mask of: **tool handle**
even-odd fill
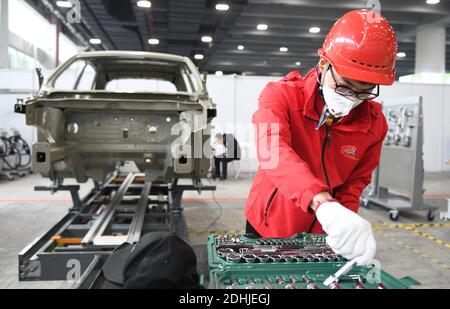
[[[354,258],[343,266],[333,275],[332,275],[326,279],[323,283],[325,286],[329,286],[332,283],[339,280],[340,277],[344,275],[352,269],[357,260],[357,258]]]

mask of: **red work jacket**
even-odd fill
[[[252,185],[245,207],[246,219],[262,237],[289,237],[300,232],[323,233],[322,227],[309,207],[312,197],[322,191],[327,191],[343,205],[354,212],[358,211],[360,204],[359,199],[363,190],[371,181],[372,171],[378,166],[383,141],[388,127],[380,104],[373,101],[364,101],[338,122],[330,126],[324,125],[315,130],[324,104],[318,89],[317,73],[311,69],[304,78],[295,70],[279,81],[269,83],[262,92],[259,98],[259,106],[252,119],[255,126],[259,168]]]

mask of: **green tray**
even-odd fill
[[[335,255],[325,242],[326,234],[309,234],[303,233],[294,238],[249,238],[243,235],[209,235],[208,240],[208,256],[210,288],[220,289],[233,287],[238,289],[251,288],[261,289],[266,287],[269,281],[276,288],[285,288],[287,284],[298,289],[305,289],[309,287],[302,276],[306,275],[320,289],[329,288],[323,285],[323,281],[343,266],[347,260],[340,256]],[[405,289],[420,283],[409,277],[398,279],[383,271],[372,266],[368,267],[362,267],[354,266],[351,271],[340,279],[339,284],[342,289],[353,289],[361,286],[355,283],[362,283],[367,289],[378,289],[382,287],[389,289]],[[315,260],[309,261],[297,260],[293,261],[275,262],[271,260],[265,263],[258,262],[248,263],[242,257],[237,261],[228,261],[224,256],[220,256],[217,250],[222,248],[227,250],[233,249],[234,253],[245,253],[241,251],[250,248],[250,250],[269,248],[269,249],[280,248],[279,246],[286,246],[282,249],[288,250],[292,248],[302,256],[307,253],[312,256],[314,252],[319,256],[323,253],[327,256],[335,256],[334,260],[322,261]],[[275,276],[282,276],[285,282],[284,284],[278,284]],[[292,283],[290,275],[294,275],[298,282]],[[249,285],[249,278],[253,280],[254,284]],[[284,256],[291,255],[285,251]],[[264,276],[265,282],[261,281]]]
[[[331,262],[342,262],[347,260],[341,256],[337,256],[331,261],[321,261],[316,258],[308,257],[310,258],[301,260],[297,259],[290,261],[283,259],[279,262],[275,262],[270,258],[268,263],[261,263],[257,261],[252,263],[247,263],[243,258],[238,262],[231,262],[222,257],[217,253],[217,249],[222,247],[233,248],[235,252],[238,252],[240,246],[261,246],[267,248],[279,246],[300,246],[302,249],[303,255],[314,255],[314,253],[327,251],[332,253],[331,249],[326,245],[325,239],[326,235],[322,234],[309,234],[303,233],[294,238],[260,238],[256,239],[247,237],[243,235],[209,235],[207,247],[209,269],[230,267],[235,266],[242,266],[255,267],[265,265],[276,265],[282,267],[286,265],[311,264],[327,264]],[[217,240],[221,237],[233,237],[240,240],[242,243],[231,244],[229,243],[221,243]],[[274,254],[268,253],[269,257]]]
[[[288,284],[294,285],[296,289],[309,289],[308,285],[302,277],[304,274],[320,289],[330,289],[323,284],[323,281],[338,270],[345,263],[329,263],[329,265],[286,265],[282,269],[277,265],[264,265],[264,267],[255,267],[251,268],[245,267],[236,267],[221,269],[214,269],[210,271],[210,289],[266,289],[269,281],[273,289],[285,289]],[[369,281],[368,278],[374,278],[373,274],[376,268],[354,267],[351,271],[340,279],[338,283],[341,289],[356,289],[358,280],[349,276],[352,275],[361,275],[363,286],[367,289],[381,289],[376,280]],[[379,281],[385,289],[407,289],[412,285],[421,284],[408,277],[398,279],[379,269]],[[285,283],[279,284],[276,279],[276,276],[283,276]],[[298,281],[297,283],[292,283],[291,275],[294,275]],[[254,284],[249,286],[249,277]],[[234,279],[235,285],[231,284]],[[267,281],[262,281],[264,277]]]

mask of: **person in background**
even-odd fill
[[[213,179],[220,178],[220,180],[225,180],[227,177],[227,165],[226,154],[227,150],[224,144],[224,141],[223,134],[219,133],[218,132],[215,136],[215,140],[213,148],[214,148],[214,156],[215,170],[214,174]]]

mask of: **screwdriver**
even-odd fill
[[[344,275],[351,270],[355,263],[357,262],[357,258],[354,258],[343,266],[334,274],[327,278],[323,283],[325,286],[329,286],[333,283],[338,281],[340,277]]]
[[[319,289],[317,285],[312,282],[311,279],[306,276],[306,274],[305,274],[302,276],[305,281],[307,284],[307,289]]]
[[[349,275],[350,278],[354,280],[356,280],[356,282],[354,284],[357,290],[358,289],[366,289],[366,287],[363,283],[363,279],[361,275]]]

